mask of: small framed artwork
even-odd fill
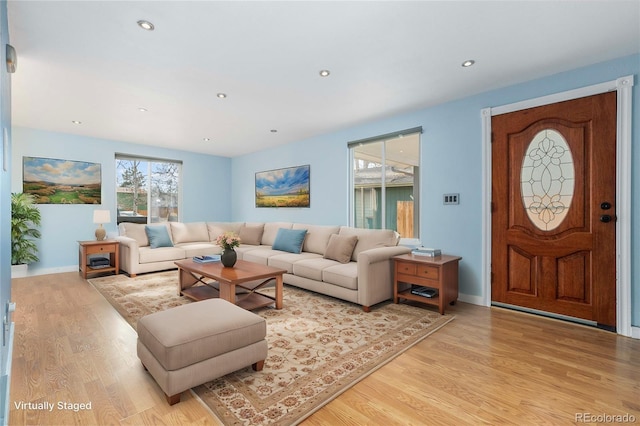
[[[310,207],[310,165],[299,166],[272,170],[255,173],[255,193],[256,207]]]
[[[101,164],[68,160],[32,157],[24,156],[23,161],[23,192],[35,195],[35,202],[39,204],[101,204]]]

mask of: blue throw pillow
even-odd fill
[[[145,231],[147,235],[149,242],[151,248],[166,247],[174,247],[168,233],[166,226],[161,225],[159,226],[145,226]]]
[[[302,246],[307,232],[306,228],[298,230],[279,228],[276,237],[272,246],[272,249],[295,253],[300,253],[302,250]]]

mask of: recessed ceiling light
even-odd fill
[[[155,27],[154,26],[151,22],[144,20],[140,20],[136,23],[143,29],[149,31],[153,31]]]
[[[145,108],[141,107],[137,109],[141,112],[145,112],[149,111]]]
[[[206,137],[202,139],[204,140],[202,141],[209,142],[210,140],[210,138]]]
[[[73,120],[72,123],[78,125],[82,124],[82,123],[81,121]]]
[[[217,95],[216,96],[221,99],[223,99],[227,98],[227,94],[223,93],[217,93]]]
[[[475,64],[475,60],[465,60],[461,65],[461,66],[466,68],[469,67],[470,67]]]
[[[330,75],[330,71],[325,69],[319,72],[319,75],[322,77],[328,77]]]

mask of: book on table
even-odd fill
[[[199,263],[208,263],[219,262],[220,260],[220,255],[203,255],[201,256],[195,256],[193,257],[193,261]]]
[[[437,296],[438,294],[438,290],[436,289],[424,286],[420,286],[412,285],[411,292],[412,294],[417,295],[428,298],[433,298]]]
[[[437,256],[441,256],[441,249],[431,248],[422,247],[418,247],[414,249],[413,248],[412,253],[415,255],[433,257]]]
[[[111,267],[110,259],[109,258],[101,257],[94,257],[89,259],[89,265],[87,265],[93,269],[95,269],[106,268]]]

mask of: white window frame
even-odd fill
[[[117,161],[119,160],[140,161],[150,163],[168,163],[177,164],[179,168],[178,171],[178,214],[177,221],[182,221],[182,209],[183,187],[183,172],[182,167],[183,163],[181,160],[177,160],[153,157],[140,156],[121,153],[116,153],[115,156],[114,167],[117,167]],[[150,187],[151,183],[151,168],[149,168],[146,175],[147,181],[147,207],[149,210],[152,203],[151,196],[152,192]],[[116,180],[115,184],[116,190],[115,198],[116,204],[116,211],[118,211],[118,200],[117,191],[118,187],[117,180],[117,171],[116,174]],[[148,212],[146,224],[150,224],[151,215]]]
[[[355,217],[355,182],[354,169],[353,165],[355,160],[353,147],[364,144],[382,142],[384,147],[381,154],[382,171],[386,168],[386,144],[390,140],[406,135],[414,134],[418,133],[420,136],[423,132],[422,127],[412,128],[368,138],[348,142],[349,161],[348,162],[349,190],[348,213],[349,219],[348,221],[349,225],[355,227],[356,222]],[[417,174],[413,184],[414,188],[414,216],[415,238],[420,239],[420,210],[421,205],[420,188],[420,172],[422,160],[421,155],[421,135],[418,149],[418,161]],[[386,196],[385,173],[382,173],[382,178],[381,187],[382,191],[381,198],[381,203],[383,207],[381,211],[381,229],[386,229]]]

